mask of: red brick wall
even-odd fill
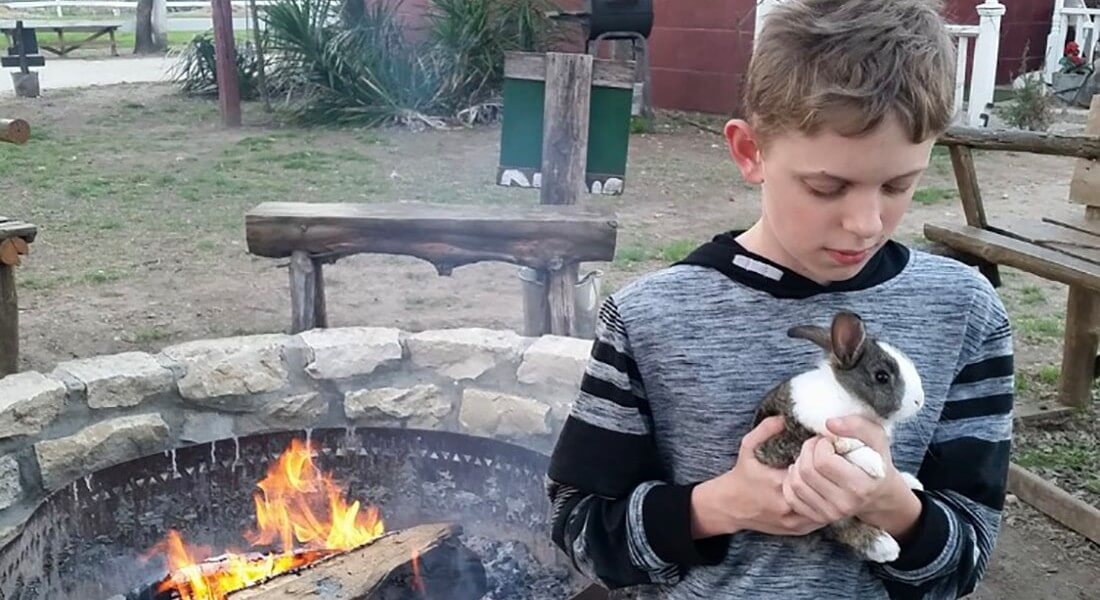
[[[739,107],[743,77],[752,51],[752,39],[755,26],[755,0],[717,0],[685,2],[681,0],[654,0],[655,21],[649,42],[651,55],[652,93],[654,103],[657,107],[713,113],[732,114]]]

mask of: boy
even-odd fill
[[[770,13],[751,62],[745,97],[746,121],[731,120],[725,130],[730,152],[745,180],[762,186],[761,217],[750,229],[718,235],[680,263],[641,278],[613,294],[601,309],[597,335],[582,386],[552,457],[547,488],[553,504],[553,541],[581,571],[613,590],[613,598],[957,598],[973,591],[984,574],[998,533],[1006,483],[1013,401],[1013,347],[1008,317],[992,286],[974,270],[954,261],[904,247],[890,240],[930,159],[931,147],[952,118],[955,53],[936,6],[927,0],[789,0]],[[924,382],[925,407],[887,438],[880,426],[858,417],[828,423],[832,434],[858,438],[884,456],[886,478],[873,480],[838,455],[822,435],[806,444],[792,469],[771,469],[754,460],[753,449],[784,427],[776,417],[751,428],[754,412],[765,392],[780,380],[814,367],[822,356],[818,346],[785,335],[793,324],[827,324],[838,309],[862,315],[869,334],[894,344],[913,359]],[[882,563],[864,560],[818,531],[826,524],[851,515],[891,532],[901,548],[899,557]],[[898,472],[916,473],[925,490],[909,490]]]

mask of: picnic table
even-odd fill
[[[36,36],[39,31],[54,31],[57,36],[57,47],[39,42],[40,47],[58,56],[65,56],[87,43],[104,35],[109,35],[112,56],[119,56],[114,33],[124,24],[120,21],[41,21],[25,20],[22,27],[26,30],[32,30]],[[16,27],[15,21],[3,23],[0,28],[7,38],[9,47],[13,45]],[[91,34],[82,39],[75,41],[66,41],[65,33]]]

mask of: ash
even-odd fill
[[[568,598],[582,589],[570,581],[570,574],[566,569],[540,563],[524,543],[511,540],[500,540],[464,533],[460,537],[467,546],[481,557],[486,573],[489,591],[483,600],[545,600],[549,598]]]

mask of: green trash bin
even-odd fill
[[[541,172],[545,81],[505,78],[503,85],[503,109],[501,145],[497,181],[498,185],[537,188],[541,187]],[[586,171],[586,188],[593,194],[620,195],[624,188],[634,89],[596,85],[591,88]]]

